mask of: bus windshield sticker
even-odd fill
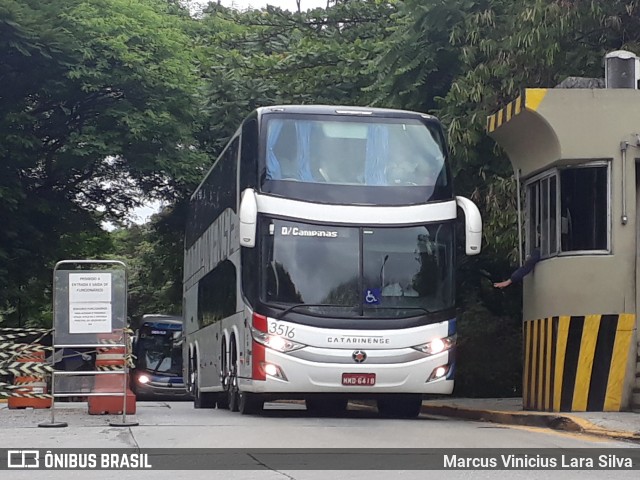
[[[282,226],[281,229],[281,235],[284,236],[314,237],[335,238],[338,238],[338,231],[332,230],[307,229],[303,229],[298,227]]]
[[[374,288],[370,289],[367,289],[364,294],[364,300],[365,304],[372,305],[379,305],[380,301],[381,293],[379,288]]]

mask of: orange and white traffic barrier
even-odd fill
[[[106,414],[122,414],[125,403],[125,385],[126,387],[126,414],[135,414],[136,410],[136,397],[130,389],[128,375],[124,373],[126,358],[124,347],[99,347],[97,350],[95,367],[97,372],[108,372],[113,371],[113,374],[96,374],[93,393],[99,393],[104,395],[92,396],[88,396],[89,414],[95,415]]]
[[[33,408],[50,408],[52,401],[51,397],[47,392],[47,384],[44,375],[23,373],[14,376],[13,388],[7,402],[10,409]],[[34,351],[20,355],[16,360],[17,363],[22,363],[32,365],[45,364],[45,351]],[[37,371],[39,369],[33,368]]]

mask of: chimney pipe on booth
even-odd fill
[[[606,54],[605,59],[605,88],[618,88],[637,89],[640,76],[640,58],[630,51],[618,50]]]

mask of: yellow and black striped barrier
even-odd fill
[[[541,88],[530,88],[524,90],[522,94],[494,114],[487,117],[486,132],[491,133],[506,123],[526,110],[532,111],[536,111],[547,93],[547,89]]]
[[[523,403],[525,409],[543,411],[619,411],[624,407],[622,403],[629,352],[635,337],[636,316],[632,314],[597,315],[581,316],[558,316],[524,322],[524,346]]]

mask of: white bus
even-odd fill
[[[438,119],[426,114],[386,109],[326,106],[276,106],[259,108],[246,118],[191,198],[185,241],[183,314],[185,323],[184,374],[196,408],[217,406],[246,414],[262,411],[265,401],[280,399],[305,399],[307,409],[318,413],[336,413],[345,408],[349,399],[375,399],[381,416],[412,417],[419,414],[423,394],[451,394],[454,384],[456,331],[455,302],[455,227],[459,206],[464,214],[466,254],[480,253],[482,223],[478,210],[469,199],[454,196],[444,136]]]

